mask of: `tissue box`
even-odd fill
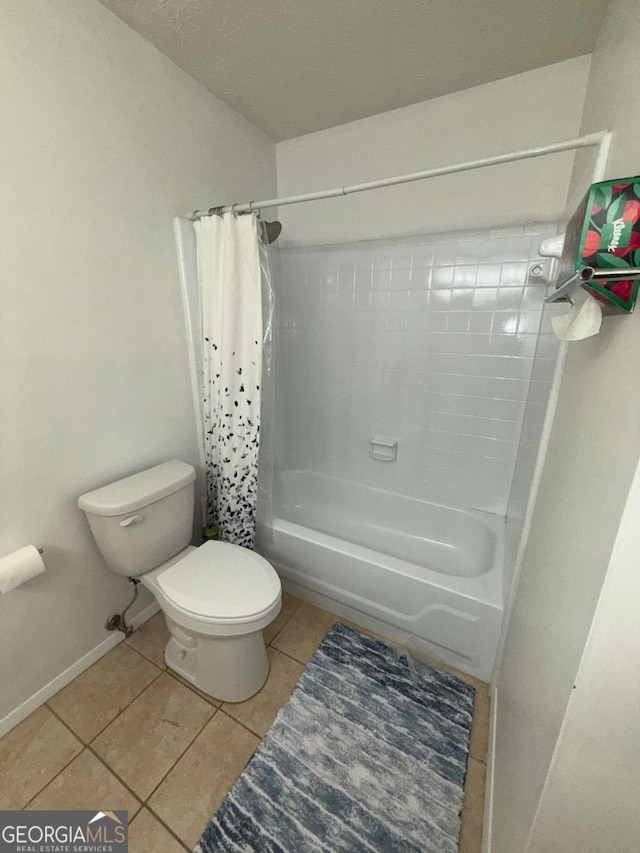
[[[633,310],[640,285],[637,278],[619,278],[624,269],[640,267],[640,176],[594,183],[567,225],[558,281],[562,283],[584,267],[593,267],[598,278],[584,283],[583,287],[601,302],[603,313],[627,313]],[[604,274],[609,270],[617,275],[616,279],[607,278]]]

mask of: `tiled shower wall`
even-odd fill
[[[438,235],[329,246],[280,250],[281,273],[276,280],[277,319],[276,338],[278,397],[276,421],[278,467],[303,468],[363,482],[380,488],[446,504],[505,514],[512,480],[542,314],[545,285],[528,274],[541,239],[556,232],[553,226]],[[369,456],[369,438],[380,437],[399,442],[396,462],[376,461]],[[539,381],[551,381],[555,354],[536,363]]]

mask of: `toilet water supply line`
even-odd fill
[[[208,210],[197,210],[187,215],[192,220],[216,214],[233,213],[234,215],[253,212],[263,208],[275,207],[335,197],[451,174],[475,170],[480,168],[544,156],[550,154],[590,147],[600,146],[595,172],[603,171],[608,151],[611,135],[609,131],[604,130],[565,141],[474,160],[369,182],[320,191],[273,199],[213,207]]]
[[[134,586],[134,592],[133,597],[129,603],[120,614],[115,614],[108,619],[105,627],[110,631],[118,630],[124,633],[126,638],[130,637],[134,630],[133,626],[126,624],[126,615],[137,599],[138,595],[138,588],[140,581],[136,578],[132,577],[128,577],[129,582]]]

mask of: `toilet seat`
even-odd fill
[[[236,621],[258,616],[271,608],[282,592],[280,579],[271,565],[257,553],[226,542],[208,541],[168,568],[157,577],[158,584],[165,596],[182,611],[216,621]]]
[[[278,615],[281,605],[281,583],[278,574],[266,560],[256,553],[229,543],[210,541],[197,548],[190,546],[170,560],[155,569],[140,576],[139,580],[155,595],[166,614],[182,627],[210,636],[231,636],[249,633],[264,628]]]

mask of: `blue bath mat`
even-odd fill
[[[412,661],[411,667],[393,649],[339,623],[333,627],[305,669],[290,699],[280,712],[242,774],[201,837],[195,853],[230,851],[249,853],[387,853],[456,853],[475,689],[453,676]]]

